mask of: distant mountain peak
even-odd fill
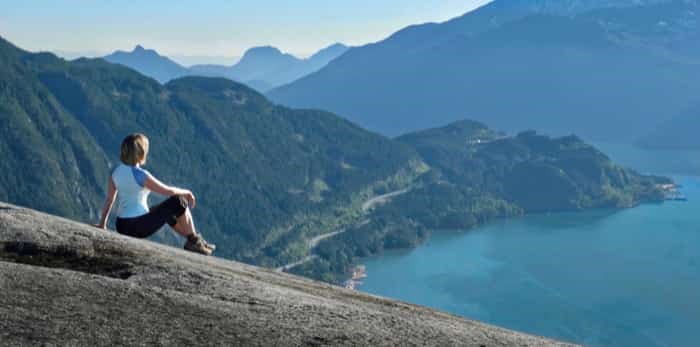
[[[139,44],[137,44],[132,51],[127,53],[128,55],[128,53],[145,56],[151,56],[155,57],[166,58],[166,57],[161,55],[160,53],[153,49],[148,49]]]
[[[244,59],[247,55],[248,57],[253,56],[278,55],[283,55],[284,53],[280,50],[277,48],[273,46],[265,45],[267,46],[263,46],[253,47],[247,50],[244,54]]]
[[[144,48],[141,44],[137,44],[132,51],[128,52],[119,50],[103,58],[109,62],[127,66],[145,75],[152,77],[162,83],[166,82],[171,79],[180,77],[188,74],[188,70],[166,57],[159,54],[156,50]]]
[[[327,50],[344,49],[350,48],[348,46],[342,43],[336,42],[320,50],[319,53]]]
[[[322,64],[325,65],[330,61],[341,55],[347,51],[349,47],[341,43],[334,43],[320,50],[309,58],[309,60],[314,60],[318,59],[323,60]]]
[[[688,86],[699,86],[697,63],[700,59],[698,8],[698,0],[496,0],[462,16],[441,23],[423,24],[406,27],[382,41],[353,48],[315,73],[267,92],[272,101],[292,107],[330,110],[374,131],[394,135],[447,123],[461,114],[468,114],[497,128],[510,132],[533,127],[555,135],[568,134],[575,131],[585,137],[595,137],[601,140],[626,141],[648,132],[658,119],[698,99]]]

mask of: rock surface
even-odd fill
[[[351,346],[562,346],[567,344],[513,332],[460,318],[430,309],[372,296],[284,274],[212,257],[205,257],[150,242],[127,238],[112,232],[105,232],[86,225],[0,202],[0,345],[203,345],[258,346],[344,345]]]

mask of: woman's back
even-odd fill
[[[195,229],[190,209],[195,207],[195,198],[191,191],[163,184],[140,166],[146,163],[149,146],[148,138],[144,134],[136,133],[127,136],[122,142],[120,150],[120,156],[121,164],[115,168],[109,181],[107,193],[100,221],[96,226],[102,229],[106,228],[110,212],[117,197],[119,198],[116,225],[117,232],[131,237],[144,238],[151,236],[167,224],[179,234],[187,238],[184,249],[190,251],[210,256],[215,249],[215,245],[208,243]],[[169,198],[150,208],[147,203],[148,196],[151,191]]]
[[[131,166],[120,164],[112,174],[112,179],[118,191],[118,206],[117,215],[122,218],[131,218],[140,216],[149,212],[147,201],[150,191],[144,187],[144,185],[148,172],[137,166]]]

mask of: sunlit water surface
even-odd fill
[[[676,177],[690,201],[643,205],[633,209],[529,216],[490,224],[467,232],[435,232],[429,242],[413,250],[392,252],[363,261],[369,276],[359,290],[432,307],[470,318],[521,331],[594,346],[700,346],[700,180],[690,175],[700,168],[700,152],[646,152],[623,146],[601,145],[617,161],[645,172],[684,174]]]

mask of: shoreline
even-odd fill
[[[628,207],[614,208],[592,208],[579,211],[565,211],[525,213],[521,216],[510,218],[498,218],[467,229],[457,229],[431,230],[431,234],[434,232],[456,232],[460,233],[469,232],[492,223],[496,223],[519,218],[536,215],[543,215],[548,216],[554,214],[558,214],[577,213],[595,211],[619,212],[623,210],[635,208],[645,204],[653,204],[653,201],[642,201],[637,202],[633,205]],[[677,181],[678,176],[669,175],[673,178],[673,182],[668,184],[659,184],[656,186],[664,191],[664,199],[656,203],[679,201],[688,201],[687,197],[682,192],[683,185]],[[365,265],[360,264],[353,266],[350,278],[342,282],[342,286],[347,289],[355,290],[363,284],[363,280],[368,276]],[[411,250],[424,244],[423,242],[415,247],[391,249],[386,251],[392,251]],[[378,257],[381,254],[376,254],[366,258]]]
[[[353,269],[351,278],[347,280],[343,283],[343,287],[347,289],[353,290],[357,290],[356,287],[363,284],[362,280],[368,277],[367,276],[366,265],[356,265]]]
[[[680,191],[683,187],[682,185],[675,182],[667,184],[660,184],[656,186],[663,191],[664,195],[664,201],[688,201],[687,197]]]

